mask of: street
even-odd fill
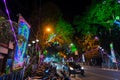
[[[120,80],[120,71],[114,70],[109,70],[100,68],[90,67],[85,67],[85,76],[84,77],[80,75],[76,75],[75,79],[73,75],[71,76],[71,80]]]

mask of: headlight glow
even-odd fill
[[[71,66],[70,69],[70,70],[74,70]]]
[[[81,67],[81,69],[84,69],[84,67]]]

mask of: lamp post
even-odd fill
[[[37,38],[36,40],[36,52],[38,52],[38,44],[39,40]]]
[[[32,47],[32,53],[34,56],[35,47],[34,43],[35,45],[35,41],[32,41],[33,46]]]
[[[31,48],[31,44],[29,42],[28,47],[28,55],[30,52]]]

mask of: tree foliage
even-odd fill
[[[9,21],[4,18],[5,17],[0,17],[0,42],[6,43],[6,44],[10,41],[15,41],[14,38],[13,31],[12,33],[11,27]],[[16,34],[17,34],[17,28],[18,24],[16,22],[12,22],[13,24],[14,29]]]
[[[60,19],[57,23],[55,29],[56,32],[58,36],[61,36],[61,39],[64,40],[64,43],[70,43],[71,41],[72,36],[73,37],[74,30],[71,24],[60,18]]]
[[[119,16],[120,16],[120,12],[119,14],[120,8],[120,4],[116,1],[118,0],[104,0],[99,3],[95,3],[97,4],[90,8],[90,9],[87,16],[88,18],[88,22],[96,24],[100,24],[106,27],[106,28],[110,28],[111,27],[110,24],[112,25],[113,24],[116,17]]]
[[[97,1],[95,2],[94,0],[94,4],[90,7],[88,11],[84,16],[84,17],[77,16],[74,20],[74,25],[75,25],[78,32],[80,36],[77,37],[77,39],[79,43],[82,42],[84,43],[82,44],[86,44],[86,42],[88,42],[87,44],[88,45],[83,45],[81,44],[85,50],[86,51],[88,50],[84,48],[91,46],[89,45],[88,44],[91,42],[88,40],[92,40],[94,43],[94,38],[89,39],[85,37],[88,37],[90,34],[92,38],[93,37],[96,35],[99,36],[99,39],[105,46],[106,42],[109,46],[108,41],[110,40],[111,42],[111,37],[114,42],[115,38],[112,38],[116,36],[115,35],[113,31],[116,30],[114,26],[113,27],[114,22],[118,16],[119,19],[120,15],[120,4],[116,1],[118,0],[99,0],[101,1]],[[118,39],[117,37],[116,41]],[[83,39],[85,40],[80,40]],[[116,34],[118,34],[117,32]],[[89,55],[91,55],[90,53]]]

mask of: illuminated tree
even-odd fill
[[[109,51],[110,51],[109,46],[110,43],[113,42],[115,46],[113,47],[117,49],[116,50],[120,52],[118,48],[119,44],[119,41],[120,37],[119,39],[120,27],[119,29],[120,25],[120,17],[119,19],[120,15],[120,11],[119,13],[120,9],[120,2],[119,4],[118,0],[101,0],[98,4],[98,1],[96,5],[95,3],[94,6],[90,8],[90,9],[87,15],[88,18],[87,19],[89,23],[98,24],[100,24],[98,25],[102,28],[100,30],[100,27],[98,32],[100,40],[102,46]]]
[[[91,24],[93,23],[89,23],[87,18],[85,14],[84,17],[76,16],[74,20],[74,24],[76,27],[76,35],[78,36],[75,36],[75,40],[78,48],[80,49],[78,49],[79,51],[79,55],[83,54],[84,53],[86,54],[84,55],[88,58],[86,59],[90,59],[94,56],[98,55],[98,53],[92,50],[94,50],[99,45],[99,41],[97,40],[95,40],[96,34],[97,36],[98,29],[99,28],[94,25]]]
[[[87,22],[87,18],[85,15],[84,17],[76,16],[74,20],[74,24],[76,27],[76,35],[78,36],[75,36],[75,40],[77,45],[79,49],[79,51],[81,54],[93,49],[93,48],[99,44],[100,43],[95,44],[96,42],[94,37],[97,35],[97,28],[99,27],[91,26],[92,25]],[[90,53],[89,55],[91,55]]]
[[[65,55],[66,55],[66,51],[65,50],[70,46],[66,46],[64,45],[68,45],[72,42],[72,38],[74,31],[70,23],[67,22],[61,18],[60,19],[56,24],[55,27],[54,34],[50,35],[50,39],[51,38],[53,39],[51,39],[50,43],[53,43],[51,44],[50,45],[50,46],[52,50],[52,52],[55,51],[53,52],[60,51]],[[54,37],[52,38],[52,37],[52,36],[56,36]],[[55,44],[56,44],[58,46],[55,46]],[[59,43],[57,44],[55,43]]]
[[[96,1],[94,0],[94,1],[93,5],[89,8],[88,9],[86,14],[84,14],[84,17],[81,17],[77,16],[74,21],[74,25],[76,26],[76,30],[79,35],[77,38],[77,39],[79,43],[82,42],[83,42],[85,45],[87,41],[88,42],[90,43],[88,39],[86,41],[86,37],[89,35],[91,35],[91,37],[93,37],[97,35],[99,38],[100,44],[105,48],[108,50],[109,46],[105,46],[110,44],[109,43],[112,41],[116,41],[114,42],[115,44],[117,40],[117,44],[119,39],[118,37],[119,31],[120,29],[117,27],[114,26],[117,25],[119,26],[119,24],[116,24],[116,21],[120,22],[119,16],[120,18],[120,12],[119,14],[120,8],[120,4],[116,1],[118,0],[104,0]],[[85,48],[83,49],[86,49],[84,45],[80,44]],[[93,41],[92,44],[94,41],[93,39]]]
[[[57,35],[61,37],[58,38],[61,39],[65,42],[62,43],[64,43],[70,44],[72,42],[72,38],[73,36],[74,30],[71,24],[60,18],[60,19],[57,23],[55,29]]]
[[[101,2],[94,4],[94,6],[90,8],[90,9],[87,16],[88,17],[87,21],[88,19],[88,22],[96,24],[100,24],[104,26],[108,29],[112,26],[109,26],[113,24],[115,19],[120,16],[120,12],[119,14],[120,8],[120,4],[116,1],[118,0],[102,0]]]

